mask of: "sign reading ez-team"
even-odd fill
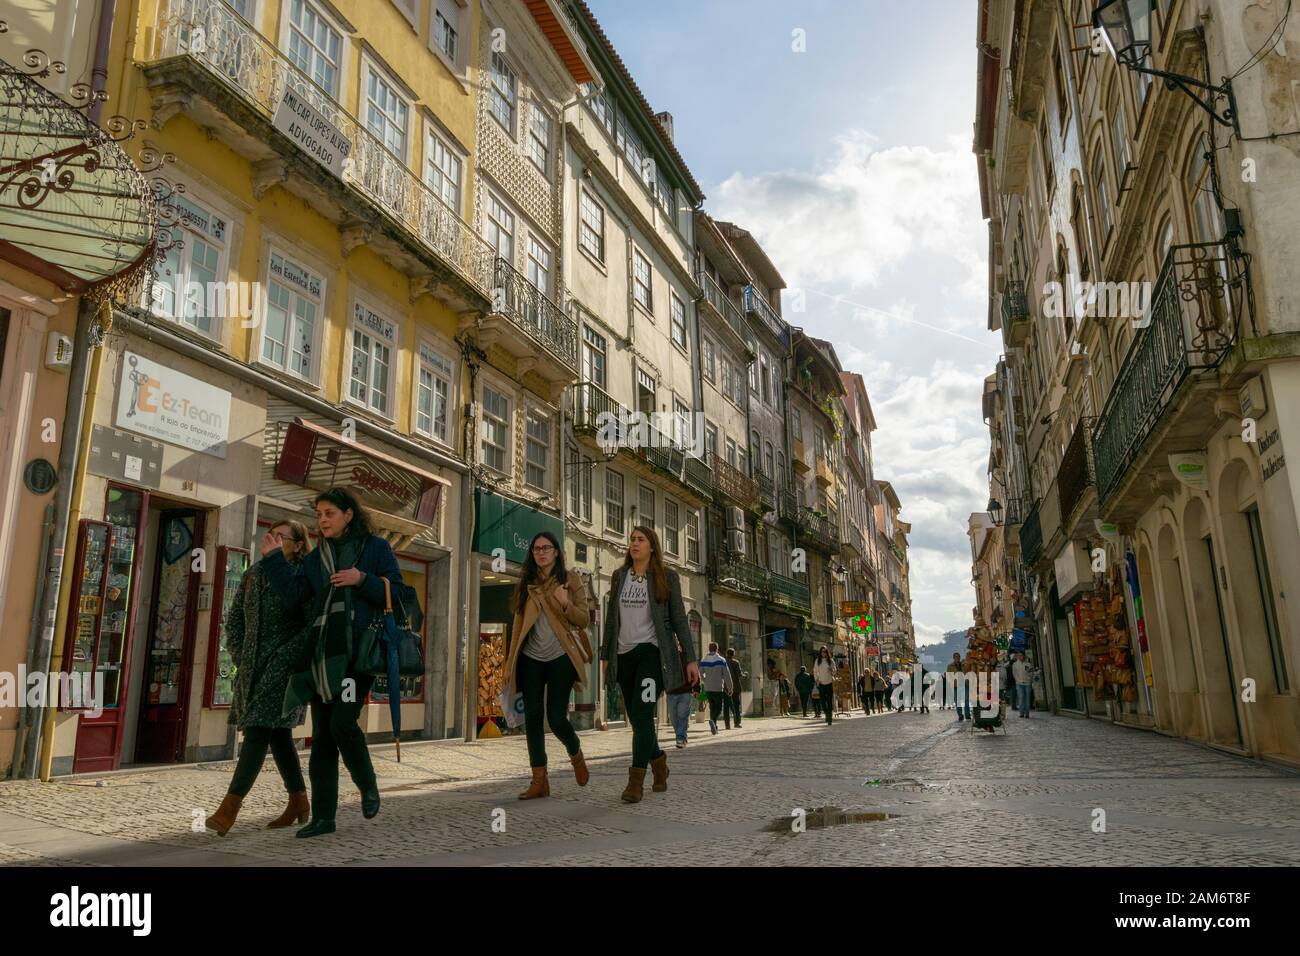
[[[334,173],[337,177],[342,178],[344,163],[352,149],[352,142],[297,91],[287,86],[273,118],[273,125],[292,140],[305,152]]]
[[[124,352],[116,415],[117,426],[177,445],[225,459],[230,416],[231,393],[130,352]]]

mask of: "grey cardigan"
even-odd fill
[[[698,659],[682,597],[680,577],[676,571],[668,569],[670,596],[667,604],[655,600],[654,589],[650,587],[650,610],[656,633],[664,682],[663,691],[674,690],[686,684],[685,665]],[[626,569],[620,567],[612,576],[605,617],[605,623],[600,659],[606,662],[606,679],[609,684],[617,681],[618,638],[620,624],[618,596],[621,592]],[[681,654],[677,649],[680,640]]]

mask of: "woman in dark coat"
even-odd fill
[[[385,578],[395,594],[402,588],[401,572],[388,542],[370,532],[365,513],[348,490],[337,487],[317,496],[315,506],[321,536],[320,545],[295,569],[276,552],[276,541],[268,534],[261,545],[267,577],[286,605],[304,613],[308,630],[304,656],[289,682],[283,703],[286,711],[310,701],[313,739],[310,758],[312,821],[295,835],[306,838],[334,832],[338,798],[338,761],[340,754],[361,794],[363,814],[368,820],[379,813],[380,795],[365,736],[357,723],[374,678],[355,672],[355,659],[369,625],[383,614],[385,606]]]
[[[304,630],[302,616],[287,609],[265,578],[262,561],[248,569],[239,586],[224,623],[226,639],[235,669],[229,722],[245,735],[231,785],[217,812],[206,819],[206,826],[223,836],[232,828],[243,801],[260,772],[270,749],[288,794],[287,810],[266,826],[273,829],[306,822],[310,804],[291,730],[302,723],[306,709],[301,707],[282,717],[283,698],[291,672],[302,653]],[[305,527],[298,521],[279,522],[270,530],[287,562],[297,568],[311,548]]]
[[[666,754],[658,747],[654,716],[658,697],[665,689],[700,683],[698,655],[684,606],[679,575],[664,566],[659,541],[653,529],[639,525],[632,530],[626,561],[612,576],[600,657],[607,681],[617,681],[633,734],[633,761],[622,799],[632,804],[641,800],[647,766],[653,771],[653,792],[665,792],[668,770]]]

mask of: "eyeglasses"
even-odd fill
[[[534,546],[532,549],[533,553],[540,554],[548,553],[557,550],[551,545],[547,544],[547,545]]]

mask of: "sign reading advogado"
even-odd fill
[[[352,149],[352,142],[303,96],[291,86],[287,85],[273,118],[273,126],[292,140],[301,149],[341,179],[343,175],[344,164]]]
[[[231,393],[174,370],[131,352],[124,352],[116,415],[116,426],[220,458],[225,459],[230,416]]]

